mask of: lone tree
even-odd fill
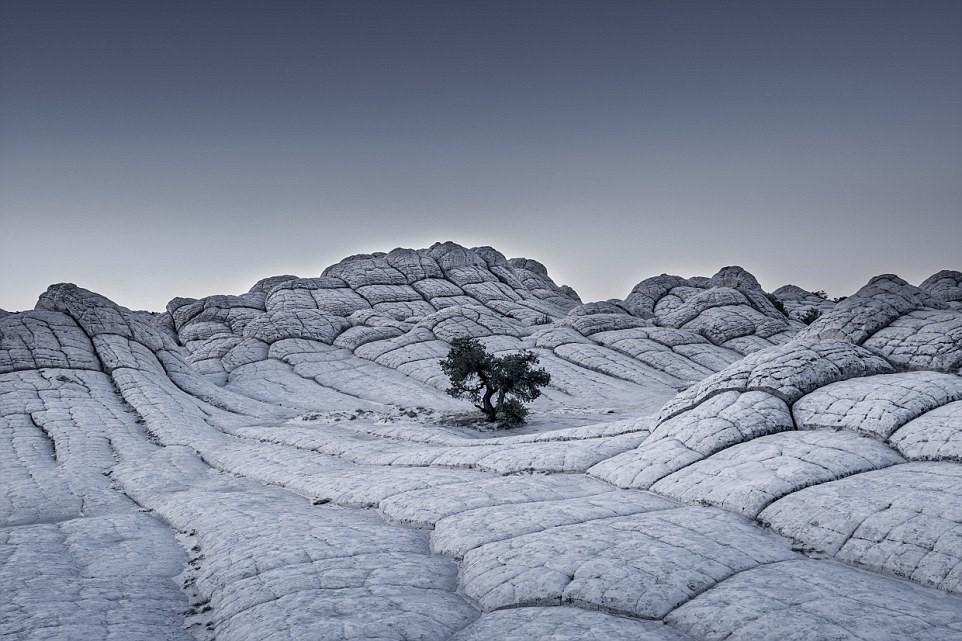
[[[523,423],[528,413],[524,403],[532,401],[541,395],[540,389],[550,383],[550,375],[542,368],[535,369],[539,358],[529,350],[501,356],[495,356],[486,351],[476,338],[458,338],[453,340],[451,349],[446,358],[440,361],[441,368],[451,381],[447,393],[453,397],[468,399],[485,414],[487,421],[511,425]]]

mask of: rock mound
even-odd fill
[[[774,292],[785,316],[747,271],[728,266],[711,278],[654,277],[638,284],[624,301],[582,302],[571,289],[555,284],[539,262],[441,242],[429,248],[352,256],[311,279],[285,275],[262,279],[244,294],[172,299],[163,314],[133,311],[70,283],[50,286],[32,311],[0,314],[0,586],[8,586],[0,635],[12,638],[220,639],[319,638],[332,639],[690,639],[962,639],[962,320],[958,272],[940,272],[917,287],[885,274],[836,305],[789,285]],[[477,337],[494,351],[535,349],[555,382],[535,410],[542,424],[508,435],[477,434],[435,416],[460,407],[445,395],[437,362],[459,336]],[[822,314],[807,327],[797,319],[806,305]]]

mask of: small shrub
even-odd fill
[[[824,290],[817,290],[811,293],[813,294],[813,295],[823,300],[828,300],[828,295],[826,291]]]
[[[528,409],[521,401],[516,398],[507,398],[499,405],[498,414],[500,421],[507,425],[516,425],[524,422],[528,414]]]

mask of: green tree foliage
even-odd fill
[[[446,358],[440,361],[441,368],[450,380],[449,395],[470,400],[483,413],[489,422],[498,422],[504,425],[515,425],[523,423],[528,413],[525,403],[535,400],[541,395],[541,388],[550,383],[550,375],[542,368],[536,368],[539,359],[533,352],[526,351],[500,356],[495,356],[487,352],[476,338],[460,338],[454,340]]]

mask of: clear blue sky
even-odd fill
[[[507,254],[535,257],[587,299],[623,297],[636,281],[656,273],[709,274],[722,265],[741,263],[771,289],[788,281],[842,295],[879,272],[896,272],[915,283],[937,269],[962,267],[962,2],[880,2],[393,2],[61,2],[0,0],[0,308],[27,309],[50,282],[72,281],[133,307],[159,309],[173,296],[240,292],[261,276],[288,272],[310,277],[347,254],[443,241],[493,245]]]

